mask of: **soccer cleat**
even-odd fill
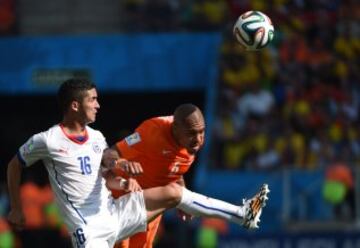
[[[258,224],[260,221],[260,217],[262,212],[262,208],[265,207],[268,197],[267,195],[270,191],[267,184],[263,184],[258,193],[252,198],[247,200],[243,198],[243,205],[245,208],[245,214],[243,226],[246,228],[250,229],[259,228]]]

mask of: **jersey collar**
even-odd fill
[[[59,124],[59,125],[62,131],[66,137],[75,143],[80,144],[84,144],[88,139],[88,132],[86,128],[85,129],[85,134],[83,135],[73,135],[66,133],[64,127],[62,123]]]

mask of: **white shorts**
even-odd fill
[[[125,239],[139,232],[145,232],[147,228],[147,212],[143,192],[138,192],[127,194],[115,200],[118,211],[117,210],[118,216],[118,224],[119,222],[117,236],[115,241]]]
[[[147,227],[147,213],[144,199],[143,192],[136,192],[127,194],[117,199],[109,198],[108,207],[105,212],[87,220],[87,224],[76,228],[77,229],[71,231],[73,247],[84,248],[112,248],[117,240],[122,240],[137,233],[146,231]]]

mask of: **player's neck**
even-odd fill
[[[175,145],[179,148],[181,148],[181,146],[179,142],[178,143],[178,138],[174,127],[172,124],[171,129],[171,136],[173,140]]]
[[[63,121],[61,123],[62,126],[64,131],[68,134],[71,135],[85,135],[86,133],[86,125],[85,123],[81,123],[78,121],[68,118],[64,117]]]

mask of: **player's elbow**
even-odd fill
[[[20,161],[17,156],[16,154],[10,161],[8,164],[8,173],[18,173],[16,174],[21,173],[22,169],[22,165]]]

